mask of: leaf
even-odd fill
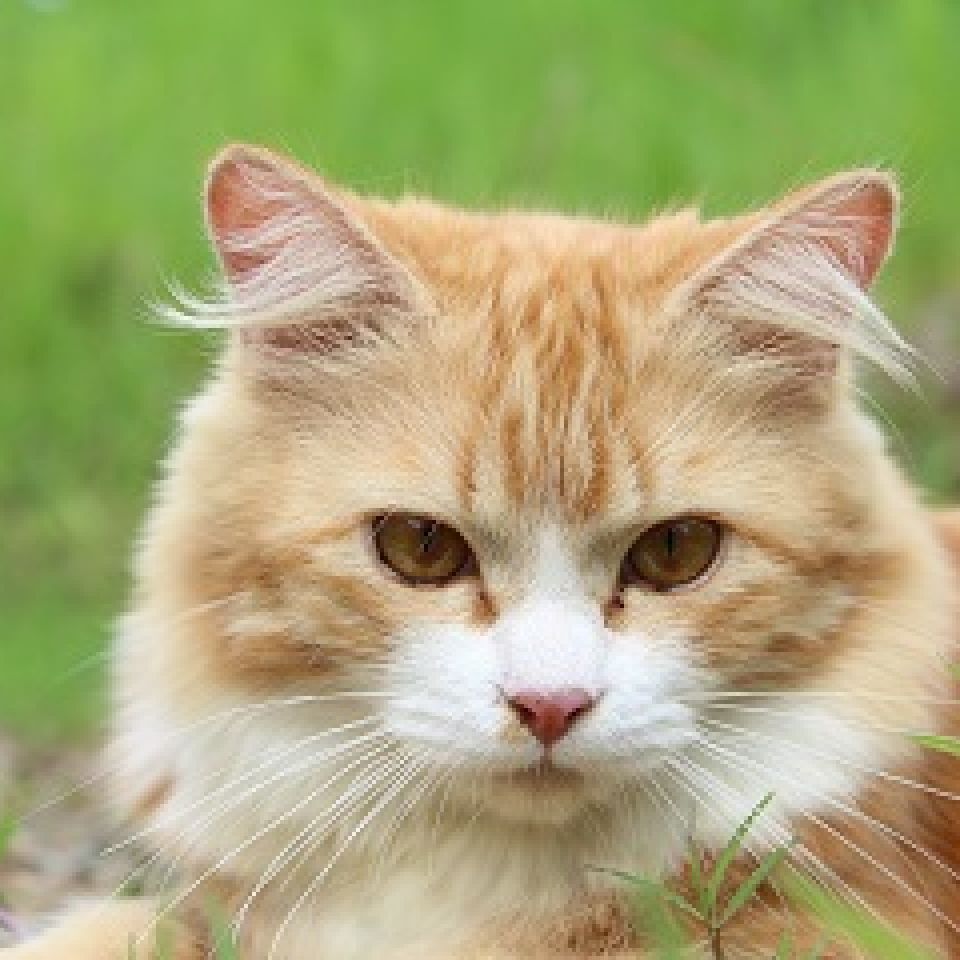
[[[774,795],[772,792],[767,794],[754,808],[745,820],[739,825],[717,860],[707,885],[705,912],[713,919],[716,914],[716,901],[719,890],[727,871],[741,847],[745,837],[757,819],[772,800]]]
[[[781,864],[789,853],[789,847],[784,846],[776,849],[763,858],[758,866],[741,886],[737,890],[729,900],[718,926],[722,927],[739,912],[748,901],[752,898],[771,872]]]
[[[934,735],[919,734],[910,736],[912,740],[924,747],[941,752],[957,756],[960,756],[960,738],[943,735]]]

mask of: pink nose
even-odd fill
[[[593,707],[595,699],[582,689],[568,689],[545,693],[522,691],[509,696],[507,702],[522,723],[544,747],[550,747],[568,733],[578,719]]]

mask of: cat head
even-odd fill
[[[692,211],[663,216],[641,226],[549,214],[464,212],[415,198],[391,202],[355,196],[264,150],[237,146],[215,158],[206,187],[207,222],[224,278],[219,298],[184,303],[178,320],[227,329],[227,345],[212,383],[190,409],[145,536],[121,690],[127,700],[162,702],[165,716],[183,720],[270,702],[314,705],[279,722],[257,713],[258,747],[223,744],[241,768],[268,748],[334,727],[361,731],[403,770],[428,771],[456,803],[514,822],[564,823],[684,770],[723,766],[705,745],[727,725],[756,727],[750,696],[822,692],[807,713],[790,713],[783,724],[847,750],[841,693],[859,683],[891,684],[891,663],[910,643],[890,623],[923,620],[923,566],[908,574],[910,558],[927,546],[914,503],[857,405],[853,367],[864,358],[904,377],[910,354],[866,292],[892,247],[899,198],[891,176],[871,169],[840,174],[744,216],[703,222]],[[838,771],[820,763],[821,772],[784,791],[802,805]],[[754,770],[732,823],[773,785]],[[736,783],[748,775],[732,766],[716,775]]]

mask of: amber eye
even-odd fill
[[[374,520],[374,541],[381,561],[399,576],[410,583],[442,585],[467,572],[472,565],[473,559],[471,551],[465,539],[453,528],[424,515],[396,513],[379,516]]]
[[[621,572],[621,585],[645,585],[657,591],[666,591],[691,583],[708,571],[716,559],[723,536],[723,528],[713,521],[696,517],[679,517],[661,523],[651,528],[639,537],[627,552]]]

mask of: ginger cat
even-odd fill
[[[910,352],[866,293],[892,246],[899,198],[892,178],[873,169],[840,174],[741,217],[703,222],[692,211],[659,217],[642,226],[548,214],[463,212],[420,199],[362,199],[263,149],[232,145],[212,162],[206,189],[207,225],[225,277],[219,299],[185,302],[178,319],[229,332],[212,380],[187,409],[137,555],[135,600],[116,641],[112,798],[149,844],[179,867],[179,889],[162,902],[120,901],[72,919],[36,942],[6,952],[12,960],[123,960],[131,935],[146,944],[157,912],[176,925],[175,960],[200,960],[211,951],[205,903],[220,899],[245,960],[462,960],[646,955],[613,880],[594,866],[672,876],[685,857],[687,835],[716,851],[768,790],[775,799],[747,840],[752,856],[796,836],[790,862],[853,903],[873,910],[946,957],[960,956],[960,762],[916,746],[910,731],[957,733],[960,720],[950,663],[958,658],[960,517],[930,515],[886,453],[880,433],[858,406],[853,366],[864,359],[906,378]],[[784,918],[766,893],[743,911],[722,945],[725,957],[772,957]],[[817,924],[795,916],[798,943],[813,942]],[[827,956],[857,956],[839,944]]]

